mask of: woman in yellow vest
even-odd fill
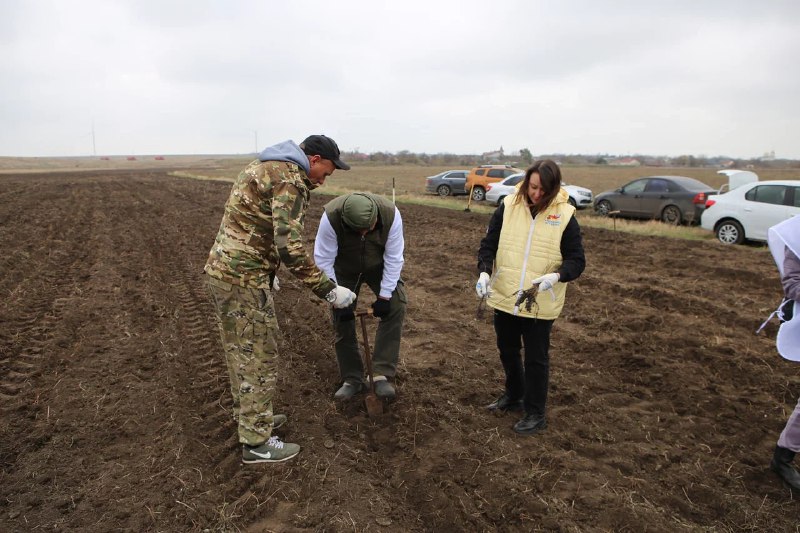
[[[475,291],[494,311],[494,324],[500,357],[506,376],[504,393],[487,407],[491,410],[525,412],[524,417],[512,427],[519,434],[530,435],[546,427],[545,411],[549,379],[549,340],[553,322],[560,314],[566,294],[566,283],[579,277],[586,265],[580,229],[566,191],[561,188],[561,174],[559,166],[551,160],[536,161],[526,172],[525,178],[515,194],[507,196],[492,216],[486,236],[482,239],[478,255],[479,278]],[[527,301],[519,297],[523,291],[529,291],[535,285],[535,300]],[[524,344],[524,362],[519,353]]]

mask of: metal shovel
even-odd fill
[[[383,403],[375,393],[371,356],[367,331],[365,320],[365,316],[371,316],[371,312],[360,312],[356,314],[359,317],[361,325],[366,367],[369,381],[369,392],[366,394],[365,401],[367,412],[369,417],[374,417],[383,414]]]

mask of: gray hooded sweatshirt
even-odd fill
[[[282,161],[294,163],[304,169],[306,175],[308,175],[310,168],[308,158],[299,146],[291,140],[288,140],[265,148],[259,155],[259,161]]]

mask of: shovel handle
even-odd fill
[[[373,378],[371,357],[367,330],[365,320],[365,316],[371,316],[371,312],[360,312],[356,314],[359,317],[361,325],[364,350],[365,354],[365,359],[369,381],[370,391],[374,394],[374,383]]]

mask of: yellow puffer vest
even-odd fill
[[[554,300],[550,291],[539,293],[535,303],[528,312],[523,304],[515,306],[519,291],[530,288],[532,280],[545,274],[557,271],[562,263],[560,247],[562,235],[575,210],[568,202],[568,193],[562,188],[548,209],[540,213],[533,219],[527,206],[516,202],[517,194],[508,195],[504,200],[504,216],[491,284],[492,292],[487,302],[490,307],[518,316],[550,320],[556,319],[562,310],[566,292],[566,283],[556,283],[553,290]]]

